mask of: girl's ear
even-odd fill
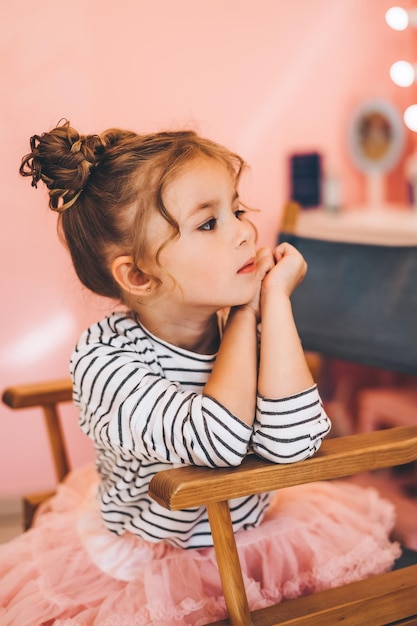
[[[151,277],[141,271],[135,264],[131,255],[117,257],[112,263],[111,270],[113,277],[122,289],[124,291],[131,294],[140,296],[149,295],[155,282],[151,278]]]

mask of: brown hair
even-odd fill
[[[216,143],[198,136],[194,131],[175,131],[141,135],[126,130],[110,129],[99,135],[81,135],[65,121],[49,132],[31,137],[31,152],[21,159],[20,175],[32,177],[32,185],[36,187],[40,179],[49,188],[49,207],[59,213],[58,223],[59,231],[69,249],[76,273],[83,284],[97,294],[118,299],[122,294],[110,271],[111,255],[132,254],[137,265],[147,250],[145,231],[146,222],[151,210],[158,210],[172,227],[172,239],[179,236],[179,226],[164,206],[163,191],[183,166],[200,155],[204,155],[224,163],[237,182],[245,164],[241,157]],[[164,246],[166,242],[158,250],[156,259]]]

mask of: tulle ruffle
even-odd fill
[[[59,488],[57,495],[40,511],[33,528],[11,542],[0,547],[0,623],[4,626],[197,626],[226,617],[226,610],[213,549],[182,550],[165,543],[151,544],[131,535],[116,537],[105,529],[98,513],[94,493],[98,478],[92,466],[75,471]],[[265,519],[258,528],[240,532],[236,535],[250,608],[256,609],[290,598],[354,581],[389,570],[400,553],[399,546],[388,539],[394,523],[394,510],[391,504],[381,499],[375,491],[338,481],[306,485],[276,492]]]

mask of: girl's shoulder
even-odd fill
[[[136,368],[143,367],[145,370],[160,374],[161,370],[160,360],[152,341],[139,322],[130,312],[117,311],[108,315],[85,330],[80,337],[72,353],[70,360],[70,372],[74,378],[76,372],[83,372],[86,368],[92,371],[99,371],[103,367],[113,368],[113,366],[119,368],[123,364],[135,363]]]
[[[115,311],[88,327],[81,335],[77,343],[78,350],[83,346],[101,345],[106,346],[112,346],[116,348],[127,348],[129,345],[139,347],[141,342],[148,339],[148,337],[143,328],[133,314],[128,311]]]

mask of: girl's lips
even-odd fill
[[[239,269],[237,273],[240,274],[253,273],[256,269],[256,263],[255,259],[250,259],[246,264]]]

